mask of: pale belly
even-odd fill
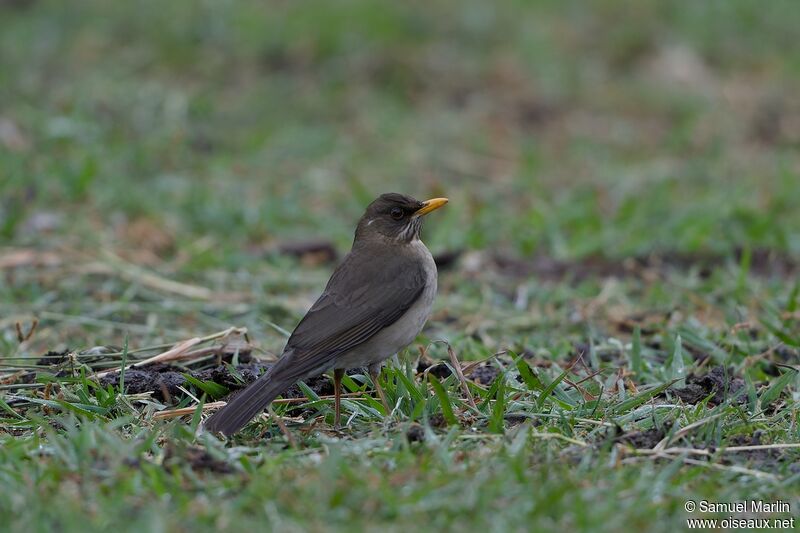
[[[432,307],[437,291],[437,277],[436,268],[432,258],[428,252],[429,263],[428,268],[428,280],[425,288],[419,298],[405,314],[393,324],[381,330],[367,341],[350,351],[337,357],[335,368],[347,369],[367,366],[381,362],[391,357],[412,343],[423,328],[431,313]]]

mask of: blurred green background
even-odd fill
[[[211,531],[274,528],[281,531],[440,530],[674,531],[685,526],[685,498],[727,501],[790,499],[797,513],[797,451],[772,449],[725,454],[725,446],[797,443],[798,337],[800,227],[800,10],[796,1],[449,1],[206,1],[0,0],[0,367],[0,514],[12,530]],[[323,400],[289,426],[301,445],[293,451],[267,419],[253,424],[231,444],[196,436],[187,418],[161,423],[150,416],[166,406],[122,386],[89,390],[85,355],[124,345],[153,354],[178,341],[238,326],[248,328],[256,355],[280,354],[287,335],[318,295],[334,266],[329,247],[345,252],[362,209],[378,194],[390,191],[452,200],[428,219],[422,236],[434,253],[461,257],[442,269],[434,314],[418,340],[432,359],[446,359],[445,338],[462,360],[477,361],[503,378],[474,384],[481,410],[468,410],[454,377],[442,381],[462,423],[444,428],[428,422],[445,411],[421,374],[413,375],[425,405],[407,391],[393,417],[345,404],[350,422],[344,432],[330,432],[331,401]],[[729,396],[717,406],[653,390],[676,377],[687,382],[712,368],[746,383],[747,405]],[[669,433],[680,446],[700,448],[696,457],[642,455]],[[539,390],[514,375],[511,354],[523,354],[541,380]],[[201,393],[193,387],[176,400],[190,406]],[[319,241],[321,253],[285,253]],[[68,360],[39,358],[51,349],[70,355]],[[776,258],[785,268],[764,268],[764,258]],[[387,382],[406,375],[394,367]]]
[[[274,1],[137,2],[5,0],[0,7],[0,239],[18,245],[47,242],[76,247],[146,248],[162,260],[188,254],[184,269],[234,265],[277,242],[324,237],[345,249],[364,205],[381,192],[398,191],[421,197],[448,195],[453,202],[424,233],[434,251],[485,247],[566,259],[598,254],[615,257],[659,251],[727,251],[748,246],[800,253],[800,154],[800,16],[795,2],[712,1],[708,2],[464,2]]]

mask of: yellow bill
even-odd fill
[[[446,198],[434,198],[422,202],[423,207],[415,212],[415,216],[422,216],[427,214],[447,204],[449,200]]]

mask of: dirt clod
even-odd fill
[[[495,366],[488,364],[482,364],[472,370],[466,377],[478,384],[486,386],[491,386],[500,373],[500,370]]]
[[[211,381],[226,387],[233,392],[246,386],[253,382],[271,367],[272,363],[253,362],[236,366],[234,375],[228,365],[219,365],[212,368],[196,371],[163,364],[154,364],[139,368],[128,369],[125,373],[125,387],[128,394],[135,394],[153,392],[153,397],[161,401],[167,401],[173,396],[182,394],[179,388],[187,383],[183,373],[202,381]],[[305,384],[319,396],[334,395],[333,382],[326,374],[305,380]],[[293,385],[282,394],[282,398],[304,398],[305,394],[298,385]],[[119,372],[103,376],[99,381],[103,387],[119,385]],[[359,373],[360,369],[348,370],[348,376]]]
[[[127,394],[139,394],[152,391],[155,398],[161,401],[167,401],[170,397],[183,394],[178,387],[185,385],[186,380],[182,373],[187,371],[178,367],[162,364],[155,364],[139,369],[134,368],[126,370],[124,376],[124,384]],[[104,375],[100,379],[100,385],[105,388],[110,385],[118,388],[120,380],[120,373],[116,373]]]
[[[243,384],[233,375],[227,365],[219,365],[215,367],[192,373],[193,377],[205,381],[213,381],[230,389],[235,389],[242,388]],[[253,362],[255,363],[243,364],[236,366],[236,371],[246,384],[250,384],[273,365],[268,363]]]
[[[644,431],[638,431],[624,434],[615,438],[615,441],[628,444],[637,449],[651,449],[657,445],[664,438],[665,434],[664,430],[661,428],[652,428]]]
[[[425,433],[423,427],[417,424],[415,424],[410,426],[406,433],[406,438],[410,443],[415,442],[423,442],[425,439]]]
[[[68,354],[72,351],[68,348],[58,351],[51,350],[44,354],[36,363],[36,365],[46,366],[57,365],[64,363],[68,360]]]
[[[432,414],[429,419],[429,423],[431,427],[438,428],[443,428],[447,426],[447,422],[442,413],[437,412]]]
[[[685,403],[693,404],[698,402],[713,393],[713,397],[709,401],[709,405],[717,405],[736,395],[745,385],[743,378],[734,376],[733,369],[726,369],[720,365],[712,368],[708,373],[702,376],[691,375],[686,378],[686,387],[679,389],[674,389],[675,394]],[[747,399],[741,394],[737,401],[742,402]]]
[[[319,396],[333,395],[335,393],[333,381],[328,375],[321,375],[316,377],[307,379],[304,382],[311,390]],[[285,398],[303,398],[307,396],[305,394],[298,385],[294,385],[281,395]]]
[[[446,378],[450,376],[452,372],[449,366],[444,363],[438,363],[432,364],[428,366],[423,366],[421,361],[417,368],[417,372],[422,372],[427,371],[428,373],[433,375],[441,380]]]
[[[234,472],[230,464],[214,457],[205,449],[198,447],[190,447],[180,450],[169,447],[166,450],[163,466],[166,468],[183,464],[188,464],[194,471],[206,471],[214,473],[224,474]]]

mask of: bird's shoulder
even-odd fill
[[[430,269],[425,258],[415,251],[411,253],[354,249],[344,259],[332,275],[325,289],[295,329],[287,344],[287,349],[300,350],[313,348],[320,344],[327,345],[330,339],[349,337],[356,330],[375,332],[389,325],[414,304],[430,281]]]
[[[428,276],[426,259],[416,251],[405,250],[403,254],[392,250],[379,253],[356,249],[350,252],[331,276],[322,294],[310,311],[319,310],[322,306],[334,304],[338,307],[349,307],[357,305],[380,306],[383,302],[382,296],[395,295],[400,296],[421,290],[426,284]]]

